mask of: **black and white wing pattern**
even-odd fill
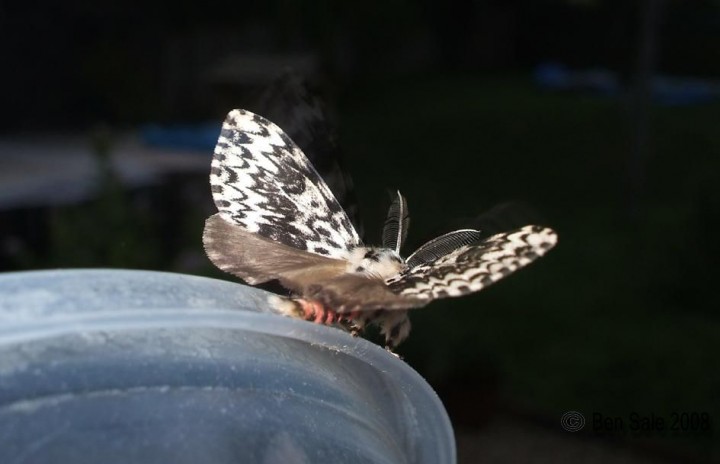
[[[344,211],[303,153],[279,127],[262,117],[245,110],[233,110],[224,121],[211,165],[210,181],[213,198],[219,212],[207,220],[203,236],[206,253],[216,266],[254,285],[276,280],[299,297],[311,298],[339,313],[382,309],[405,309],[425,304],[414,298],[399,296],[389,290],[385,283],[386,279],[399,273],[405,267],[400,256],[392,250],[364,246]]]
[[[395,292],[405,296],[423,299],[435,299],[460,296],[479,291],[532,262],[543,255],[557,243],[557,236],[552,229],[539,226],[526,226],[514,231],[497,234],[474,244],[462,244],[458,242],[460,246],[440,256],[433,255],[431,259],[425,262],[419,261],[405,272],[388,282],[389,287]],[[479,231],[459,231],[463,237]]]
[[[360,239],[346,214],[303,153],[295,144],[278,126],[258,115],[242,110],[233,110],[227,117],[222,127],[211,166],[210,182],[214,201],[223,219],[242,227],[246,230],[297,249],[331,257],[340,257],[349,249],[360,245]]]
[[[326,99],[321,95],[317,86],[312,86],[304,76],[295,70],[287,69],[265,89],[258,100],[256,113],[261,114],[282,128],[304,153],[345,211],[360,236],[363,237],[363,226],[358,213],[358,204],[352,179],[344,164],[344,157],[338,141],[337,131]]]
[[[357,332],[369,324],[378,324],[389,348],[395,347],[408,335],[410,327],[406,312],[440,298],[460,296],[478,291],[525,266],[544,254],[556,244],[557,236],[551,228],[528,226],[484,238],[479,230],[467,229],[450,232],[428,242],[405,259],[400,256],[400,249],[406,237],[409,220],[406,200],[399,192],[389,211],[384,230],[382,247],[365,246],[338,202],[303,153],[279,127],[260,116],[243,110],[234,110],[226,117],[213,158],[210,179],[213,197],[219,212],[207,219],[203,240],[208,257],[218,267],[254,285],[275,280],[293,293],[292,298],[273,297],[271,304],[282,313],[323,323],[342,322]]]

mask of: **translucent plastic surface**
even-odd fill
[[[371,343],[334,329],[267,313],[267,293],[247,286],[186,275],[140,271],[102,270],[78,270],[0,274],[0,463],[72,462],[77,463],[242,463],[283,464],[306,463],[455,463],[454,436],[444,409],[427,383],[403,362]]]

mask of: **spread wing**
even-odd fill
[[[339,313],[348,313],[356,311],[371,311],[383,309],[392,310],[416,308],[424,306],[431,301],[419,295],[399,294],[391,290],[383,280],[358,274],[343,274],[329,280],[316,282],[306,288],[304,297],[320,301],[325,305]]]
[[[297,249],[332,258],[341,258],[348,249],[361,245],[361,241],[350,220],[327,186],[295,143],[277,126],[259,115],[243,110],[232,110],[224,121],[212,161],[210,179],[213,197],[220,214],[226,221],[238,225],[247,231]]]
[[[302,297],[317,300],[338,313],[383,309],[404,309],[426,305],[428,301],[412,296],[400,295],[391,291],[382,279],[355,273],[347,273],[348,262],[327,257],[294,248],[250,232],[235,224],[231,224],[218,213],[206,220],[203,241],[208,256],[217,267],[241,278],[250,284],[255,285],[272,280],[279,280],[282,285]]]
[[[300,292],[304,289],[304,282],[316,279],[325,280],[333,278],[343,273],[347,265],[346,261],[326,257],[294,248],[250,232],[235,224],[231,224],[219,213],[212,216],[206,221],[203,237],[203,243],[208,257],[220,269],[235,275],[252,285],[256,285],[272,280],[291,280],[282,284],[288,288]]]
[[[417,265],[387,284],[390,289],[402,296],[429,300],[448,297],[455,297],[479,291],[530,263],[550,250],[557,243],[557,234],[551,229],[538,226],[526,226],[513,231],[494,235],[477,244],[464,245],[437,259]]]
[[[359,217],[357,200],[352,179],[344,164],[343,154],[337,139],[337,130],[325,99],[299,72],[287,70],[267,87],[259,99],[256,113],[261,114],[281,127],[305,154],[332,192],[350,219],[361,238],[363,227]]]

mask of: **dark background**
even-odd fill
[[[720,300],[711,271],[717,262],[720,191],[715,187],[720,158],[720,1],[501,0],[318,2],[269,1],[263,2],[71,2],[0,2],[0,139],[79,135],[95,153],[101,174],[93,195],[61,206],[9,206],[0,211],[0,269],[7,271],[59,267],[118,267],[166,270],[222,277],[204,257],[200,240],[204,218],[213,211],[205,171],[169,175],[146,185],[127,187],[107,162],[118,139],[150,123],[220,122],[229,109],[246,106],[287,64],[294,64],[324,98],[337,126],[346,165],[353,176],[368,242],[378,242],[390,189],[399,188],[407,196],[412,216],[408,250],[457,223],[509,200],[532,205],[521,212],[558,230],[559,247],[530,268],[475,296],[436,303],[413,314],[413,334],[398,352],[436,388],[456,425],[462,462],[518,462],[529,434],[554,434],[544,452],[561,456],[564,447],[602,446],[642,462],[708,462],[720,458],[717,436],[720,425]],[[628,418],[632,412],[663,417],[669,424],[673,413],[708,413],[715,430],[632,434],[598,433],[591,425],[575,436],[561,430],[558,418],[569,410]],[[576,461],[592,462],[592,452],[578,451]],[[9,164],[0,151],[0,171]]]

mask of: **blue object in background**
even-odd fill
[[[575,71],[571,70],[563,64],[550,62],[540,64],[536,67],[533,73],[533,77],[537,85],[546,89],[558,91],[567,91],[571,90],[610,96],[618,94],[621,89],[617,75],[609,70],[601,68],[596,68],[580,71]]]
[[[554,91],[572,91],[607,96],[629,95],[630,90],[629,83],[622,84],[617,73],[603,68],[596,68],[584,70],[572,70],[560,63],[546,62],[537,66],[533,72],[533,79],[539,87]],[[708,103],[720,99],[720,81],[716,81],[693,78],[658,75],[653,78],[651,82],[653,99],[655,103],[666,106],[681,106]]]
[[[206,123],[179,125],[167,125],[149,124],[140,128],[141,139],[147,145],[160,148],[166,148],[193,151],[199,151],[205,153],[212,153],[217,141],[221,128],[220,123],[216,121]]]
[[[570,87],[569,76],[569,71],[566,66],[559,63],[552,62],[548,62],[537,65],[533,71],[533,78],[536,84],[542,88],[553,90],[565,90]]]
[[[681,106],[708,103],[709,102],[720,99],[720,82],[714,82],[707,80],[688,78],[680,78],[665,76],[658,76],[653,79],[653,91],[654,99],[659,103],[666,106]]]

